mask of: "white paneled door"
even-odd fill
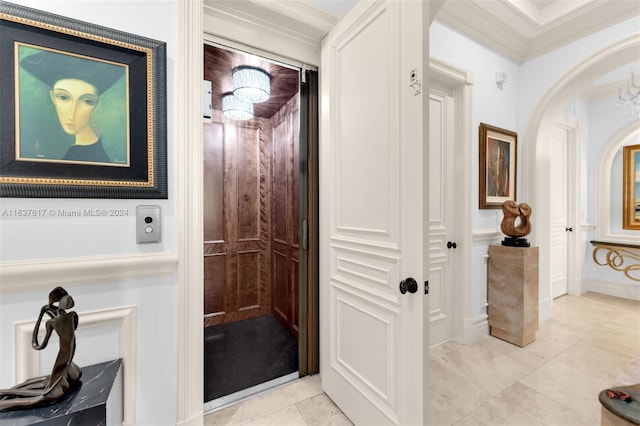
[[[436,88],[433,83],[430,90],[429,123],[429,174],[440,178],[429,180],[429,233],[430,237],[429,258],[430,303],[429,311],[430,325],[430,347],[453,339],[453,317],[452,286],[453,276],[452,265],[457,249],[457,243],[452,236],[454,192],[454,165],[453,160],[454,138],[454,100],[445,86]]]
[[[323,40],[321,70],[321,138],[320,142],[321,218],[321,371],[324,390],[355,424],[369,425],[392,424],[426,424],[428,357],[428,298],[425,294],[426,264],[424,257],[429,237],[423,224],[428,188],[424,183],[427,164],[425,122],[428,106],[427,72],[424,68],[424,55],[428,56],[428,43],[423,22],[428,22],[428,2],[408,0],[361,1]]]
[[[553,130],[551,147],[552,151],[550,166],[551,180],[552,184],[550,190],[551,220],[550,268],[551,276],[552,297],[555,298],[568,293],[568,243],[567,232],[573,232],[573,227],[569,225],[568,212],[568,140],[568,129],[562,126],[556,125]]]

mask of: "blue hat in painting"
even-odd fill
[[[33,54],[22,59],[20,63],[22,68],[52,88],[56,82],[62,79],[75,79],[84,81],[92,85],[97,88],[100,95],[108,89],[117,81],[125,75],[125,66],[119,65],[101,60],[82,56],[65,53],[58,53],[47,50],[42,50],[41,52]]]

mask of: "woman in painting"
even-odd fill
[[[117,65],[66,54],[43,50],[38,53],[25,57],[20,63],[23,69],[50,87],[50,97],[56,111],[59,123],[63,131],[74,138],[73,143],[67,150],[62,160],[101,163],[111,163],[112,160],[105,150],[99,130],[92,122],[92,116],[100,100],[100,95],[126,74],[124,68]]]
[[[489,139],[492,141],[490,149],[489,164],[489,169],[487,187],[487,196],[509,196],[509,161],[506,147],[507,143],[493,139]]]
[[[49,405],[62,399],[71,391],[80,385],[81,369],[72,361],[76,348],[75,333],[78,323],[78,315],[74,312],[66,312],[75,305],[72,297],[61,287],[57,287],[49,293],[49,303],[42,307],[32,335],[32,347],[37,350],[41,350],[46,347],[54,330],[59,337],[59,351],[50,375],[31,379],[24,382],[10,389],[0,391],[0,411],[31,408]],[[46,331],[43,341],[39,344],[38,337],[41,323],[45,314],[51,318],[45,322]]]

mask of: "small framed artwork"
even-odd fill
[[[59,198],[167,198],[166,109],[166,43],[159,41],[0,1],[0,86],[2,109],[0,116],[0,197]]]
[[[479,209],[500,209],[506,200],[516,200],[517,133],[480,122],[479,133]]]
[[[623,146],[623,229],[636,230],[640,230],[640,145]]]

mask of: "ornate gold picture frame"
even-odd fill
[[[623,146],[623,229],[636,230],[640,230],[640,145]]]
[[[0,197],[61,198],[167,198],[166,109],[166,43],[6,2],[0,1],[0,89],[2,104],[0,119]]]
[[[479,133],[479,209],[500,209],[505,201],[510,200],[516,201],[517,142],[517,136],[515,132],[503,129],[480,122]]]

